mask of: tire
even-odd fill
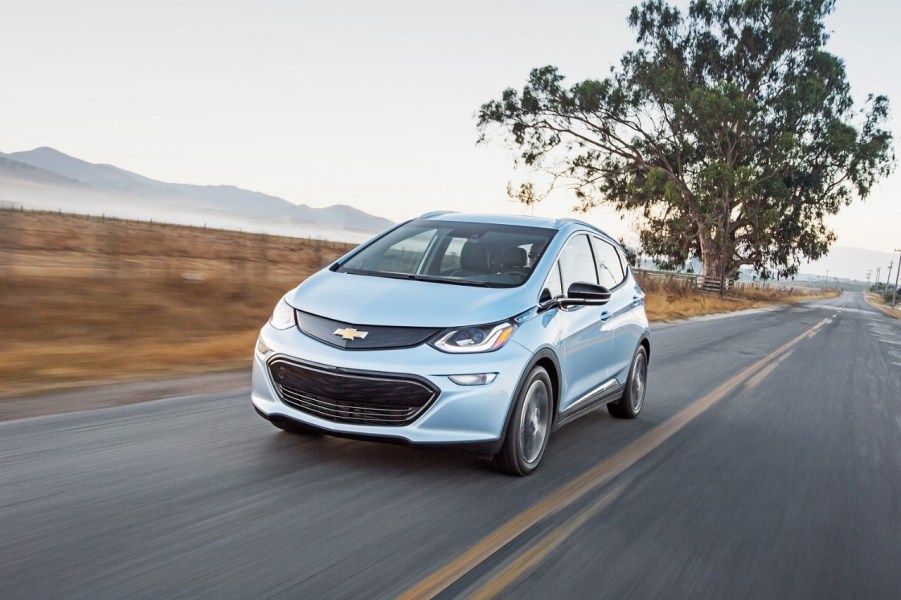
[[[636,352],[631,365],[623,396],[618,401],[607,404],[608,412],[616,418],[631,419],[637,417],[643,407],[647,384],[647,369],[648,363],[647,352],[643,345],[640,345]]]
[[[545,451],[550,434],[553,405],[553,388],[547,371],[543,367],[537,366],[530,371],[517,395],[515,405],[506,429],[504,440],[500,450],[493,458],[494,467],[504,473],[521,476],[529,475],[537,468]]]

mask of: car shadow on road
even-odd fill
[[[458,473],[491,471],[491,464],[487,457],[447,447],[424,448],[408,446],[403,444],[348,439],[321,434],[297,434],[275,431],[267,439],[268,450],[277,456],[290,459],[283,463],[287,468],[293,468],[313,462],[319,465],[341,466],[348,469],[373,470],[385,473],[400,472],[408,473],[412,470],[439,471],[446,473]]]

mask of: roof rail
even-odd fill
[[[589,223],[583,220],[572,218],[557,218],[555,224],[556,227],[559,227],[565,224],[575,224],[585,226],[595,230],[601,233],[605,236],[614,241],[614,238],[604,230],[597,226]]]
[[[445,211],[433,211],[422,214],[417,218],[424,219],[439,216],[447,214],[452,214],[458,212],[456,211],[443,210]]]

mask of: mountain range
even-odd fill
[[[0,205],[87,214],[205,226],[275,234],[359,242],[390,226],[392,222],[345,205],[316,208],[304,204],[298,205],[278,197],[227,185],[194,185],[162,182],[107,164],[95,164],[67,155],[48,146],[32,150],[7,154],[0,152]]]

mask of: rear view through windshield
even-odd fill
[[[420,220],[408,223],[370,244],[341,265],[336,271],[349,273],[491,287],[512,287],[520,285],[528,279],[556,231],[551,229],[496,224],[441,222]]]

